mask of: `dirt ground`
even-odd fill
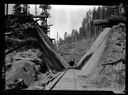
[[[127,27],[123,27],[125,26],[120,24],[118,25],[113,27],[110,32],[111,32],[111,36],[110,34],[109,39],[106,45],[107,45],[102,55],[102,57],[99,64],[98,65],[95,69],[93,74],[90,76],[78,75],[79,84],[80,84],[83,90],[98,90],[103,91],[101,90],[109,91],[113,91],[115,93],[124,93],[125,89],[125,65],[126,65],[124,61],[125,61],[126,40],[126,34],[125,36],[126,28]]]
[[[126,47],[126,29],[125,25],[120,23],[120,24],[113,26],[110,31],[110,35],[108,36],[108,40],[105,44],[105,48],[101,56],[100,61],[98,61],[98,65],[96,65],[93,73],[89,76],[84,75],[80,73],[82,71],[76,70],[76,74],[77,88],[79,90],[90,90],[107,91],[112,91],[115,93],[124,93],[125,91],[125,61],[126,53],[125,55]],[[62,54],[62,57],[68,62],[72,60],[76,60],[74,61],[78,63],[78,62],[81,58],[87,51],[93,43],[96,40],[92,39],[87,39],[89,40],[84,40],[79,42],[75,42],[71,44],[67,45],[62,45],[59,50]],[[63,52],[66,52],[66,54],[63,54]],[[87,71],[85,70],[84,70],[85,72]],[[87,67],[86,69],[88,69]],[[98,51],[97,52],[98,54]],[[85,66],[86,68],[86,65]]]

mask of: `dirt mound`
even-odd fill
[[[40,59],[41,53],[42,52],[38,49],[30,49],[26,50],[18,52],[14,51],[16,52],[11,53],[4,58],[6,58],[5,62],[7,63],[5,64],[6,70],[6,78],[5,76],[6,82],[6,87],[7,89],[11,89],[18,88],[15,86],[19,83],[17,83],[18,80],[22,80],[26,86],[28,86],[35,81],[38,80],[38,75],[44,71],[46,72],[46,68],[47,69],[45,65],[42,62],[41,57]],[[44,68],[45,68],[45,70],[41,70]],[[11,85],[13,86],[10,86]]]
[[[10,71],[8,72],[6,72],[6,84],[8,88],[8,86],[13,89],[13,86],[15,88],[16,87],[16,83],[18,80],[22,80],[26,86],[28,86],[37,79],[37,71],[35,67],[35,64],[33,62],[26,60],[21,60],[17,61],[13,63]],[[12,88],[11,86],[12,84]]]

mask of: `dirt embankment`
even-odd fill
[[[92,75],[88,77],[84,76],[79,76],[79,77],[81,81],[82,87],[86,89],[90,89],[95,88],[97,90],[107,90],[114,91],[116,93],[123,93],[124,90],[125,92],[125,67],[126,63],[125,62],[126,56],[125,51],[126,53],[126,29],[125,25],[120,23],[120,24],[117,25],[112,27],[111,31],[110,29],[111,34],[109,35],[109,39],[106,45],[106,47],[102,55],[100,62],[95,70],[95,71]]]
[[[5,32],[5,42],[6,46],[5,53],[5,89],[34,89],[32,90],[39,89],[43,89],[49,82],[59,71],[64,69],[63,63],[59,61],[61,60],[58,56],[57,58],[54,49],[52,49],[49,45],[45,45],[49,43],[53,45],[50,41],[48,37],[43,33],[41,36],[45,36],[45,40],[44,37],[42,37],[43,41],[42,41],[40,35],[39,37],[38,32],[43,32],[39,25],[32,20],[29,22],[27,21],[23,23],[22,21],[22,23],[17,19],[24,20],[26,19],[22,18],[14,18],[8,17],[5,22],[6,31]],[[38,30],[36,26],[40,27],[38,28]]]

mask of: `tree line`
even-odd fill
[[[97,8],[94,7],[93,10],[86,11],[88,12],[86,14],[82,21],[82,25],[79,29],[78,31],[75,29],[72,30],[71,34],[67,34],[67,32],[65,32],[64,37],[64,39],[60,38],[59,39],[59,43],[60,45],[63,44],[67,43],[68,44],[79,40],[86,39],[96,36],[97,37],[100,33],[102,31],[102,27],[100,26],[93,26],[93,20],[106,19],[110,18],[113,14],[114,15],[119,16],[120,14],[120,9],[119,5],[117,6],[100,6]],[[112,8],[113,7],[115,8]]]

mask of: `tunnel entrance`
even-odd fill
[[[75,62],[74,61],[70,61],[69,64],[70,66],[74,66]]]

